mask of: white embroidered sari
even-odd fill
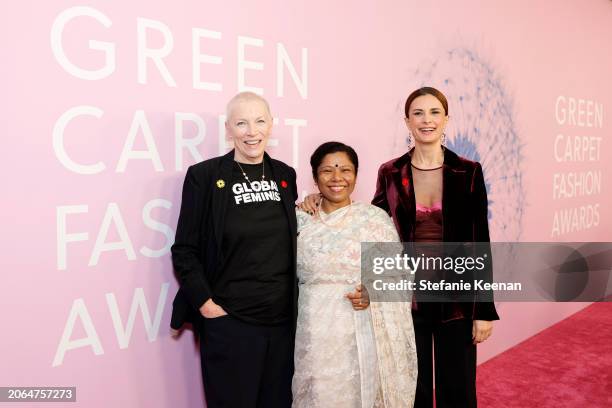
[[[397,242],[399,238],[391,220],[383,210],[367,204],[353,204],[317,218],[298,211],[298,239],[297,270],[299,282],[298,318],[295,351],[295,374],[293,380],[293,407],[375,408],[413,407],[417,373],[416,349],[409,302],[372,303],[366,311],[354,311],[345,294],[353,292],[360,281],[361,242]]]

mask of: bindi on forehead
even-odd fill
[[[322,169],[327,168],[339,168],[348,169],[352,169],[355,167],[350,163],[329,163],[325,164],[323,164],[319,167]]]

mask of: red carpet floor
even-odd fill
[[[612,302],[593,304],[488,361],[478,367],[477,387],[479,407],[508,408],[518,407],[557,408],[612,408]]]

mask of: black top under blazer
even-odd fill
[[[199,309],[213,294],[212,285],[218,278],[225,217],[229,203],[234,155],[233,150],[225,155],[204,161],[189,167],[184,180],[181,207],[177,227],[175,241],[171,248],[173,264],[180,286],[173,302],[171,327],[177,331],[185,322],[197,322],[201,315]],[[270,166],[272,173],[271,178],[279,185],[279,191],[291,231],[293,254],[292,266],[294,279],[293,307],[294,322],[297,314],[296,240],[297,234],[297,224],[295,212],[295,202],[297,198],[296,173],[293,168],[280,161],[273,159],[265,152],[264,158]]]

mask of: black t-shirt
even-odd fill
[[[264,162],[266,178],[262,181],[262,164],[251,165],[240,163],[249,178],[250,182],[245,179],[237,163],[234,163],[231,183],[229,183],[230,195],[222,239],[222,263],[221,272],[213,290],[215,302],[221,306],[230,314],[247,322],[270,325],[283,323],[289,321],[292,315],[292,290],[293,280],[291,239],[288,218],[282,203],[278,184],[272,179],[270,166]]]

